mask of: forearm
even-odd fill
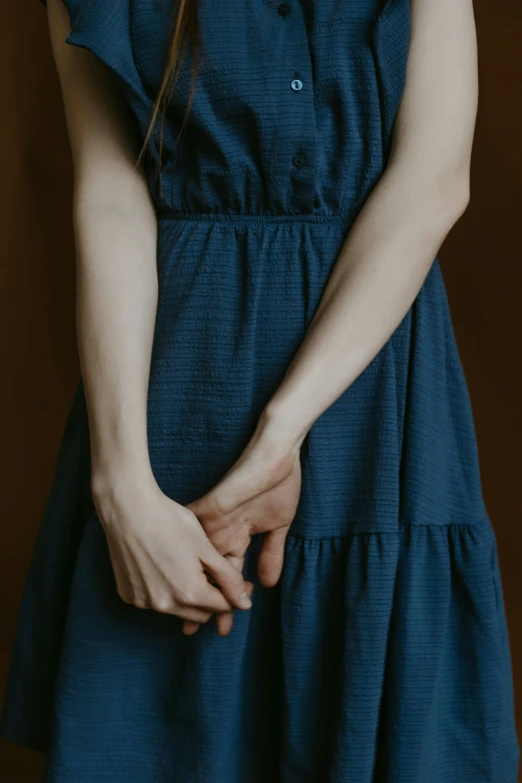
[[[281,384],[264,412],[262,425],[277,432],[277,438],[299,445],[314,422],[350,385],[368,365],[396,329],[415,299],[444,238],[466,206],[465,186],[449,177],[445,184],[428,183],[400,166],[391,166],[384,175],[362,210],[345,242],[328,280],[320,302],[306,335]]]
[[[131,480],[147,481],[151,476],[147,442],[147,393],[151,352],[157,302],[156,241],[156,219],[145,195],[129,203],[121,196],[122,207],[114,197],[103,201],[81,192],[76,194],[74,211],[77,252],[77,329],[79,354],[87,404],[91,441],[93,494],[101,496],[112,490],[111,485],[124,474]]]
[[[157,219],[144,173],[136,164],[139,141],[132,116],[121,92],[121,86],[110,70],[86,49],[68,45],[65,40],[70,31],[70,20],[66,7],[57,0],[48,0],[47,5],[52,46],[62,90],[74,170],[73,212],[76,246],[77,292],[77,331],[79,355],[87,405],[91,443],[92,488],[94,497],[111,497],[125,484],[143,486],[152,476],[147,447],[147,389],[157,302],[157,272],[156,267]]]
[[[275,433],[274,438],[298,446],[313,422],[364,370],[391,336],[415,300],[444,238],[465,208],[468,200],[470,163],[478,96],[476,40],[472,1],[431,0],[411,0],[411,37],[405,88],[395,123],[392,148],[386,170],[358,217],[336,261],[311,325],[281,385],[262,416],[261,430]]]

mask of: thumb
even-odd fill
[[[261,584],[265,587],[272,587],[277,583],[281,575],[284,561],[285,544],[290,525],[269,532],[265,535],[258,560],[258,573]]]
[[[216,614],[216,624],[219,636],[225,636],[231,631],[233,623],[233,610]],[[199,629],[201,624],[195,621],[185,620],[183,624],[183,633],[186,635],[194,635]],[[226,554],[225,558],[242,574],[244,560],[244,556],[240,557]],[[245,585],[248,596],[252,596],[253,584],[246,580]]]
[[[230,562],[216,551],[211,549],[202,561],[207,571],[221,589],[223,594],[230,604],[240,609],[249,609],[252,605],[248,592],[248,587],[240,571]]]

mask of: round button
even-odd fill
[[[304,154],[298,153],[293,157],[293,163],[296,167],[300,167],[304,164],[305,160]]]
[[[289,4],[285,2],[284,2],[279,5],[277,9],[278,13],[282,16],[285,16],[289,13],[291,9]]]
[[[298,79],[294,79],[291,83],[291,87],[294,91],[298,91],[302,89],[303,85],[302,81]]]

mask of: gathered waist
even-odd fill
[[[354,215],[350,213],[342,214],[281,214],[247,213],[205,212],[180,212],[159,207],[156,214],[159,221],[190,221],[220,223],[231,223],[235,224],[244,223],[254,224],[283,223],[304,223],[348,226]]]

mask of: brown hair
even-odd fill
[[[198,67],[201,52],[200,31],[197,9],[197,0],[178,0],[178,8],[175,20],[165,68],[160,88],[154,102],[152,115],[148,129],[136,162],[139,165],[145,152],[159,114],[161,116],[159,154],[160,162],[163,145],[163,131],[166,108],[174,90],[180,71],[182,62],[189,45],[194,59],[191,90],[187,107],[176,141],[178,141],[184,128],[192,104]]]

